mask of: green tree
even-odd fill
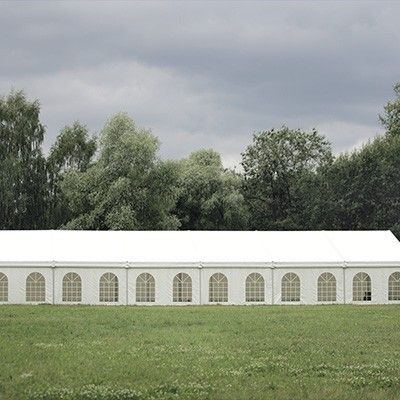
[[[318,170],[332,163],[332,156],[330,144],[324,136],[318,134],[316,130],[305,132],[298,130],[292,130],[284,126],[278,130],[273,129],[255,134],[252,143],[242,155],[242,164],[244,171],[244,181],[243,192],[250,211],[250,224],[253,229],[304,229],[302,224],[303,202],[299,196],[302,192],[299,188],[300,183],[316,174]]]
[[[385,127],[387,134],[394,135],[400,135],[400,82],[394,86],[394,91],[396,97],[394,101],[388,101],[384,108],[385,114],[380,116],[380,120],[383,126]]]
[[[397,97],[395,101],[389,101],[385,107],[385,114],[379,118],[386,129],[386,133],[371,140],[358,149],[338,156],[332,164],[322,170],[316,177],[303,183],[301,187],[303,198],[307,197],[307,201],[304,205],[304,213],[308,216],[309,226],[320,229],[385,229],[391,229],[400,239],[400,176],[398,172],[400,168],[400,86],[396,84],[395,89]]]
[[[159,161],[157,154],[159,143],[149,130],[138,128],[127,114],[117,114],[107,122],[101,133],[99,155],[98,161],[83,172],[76,170],[71,171],[66,174],[62,182],[62,188],[73,217],[65,226],[72,229],[118,230],[141,229],[176,229],[180,223],[170,212],[176,202],[177,188],[177,168],[175,163]]]
[[[38,100],[31,102],[26,99],[24,92],[11,92],[8,96],[0,98],[0,229],[34,229],[43,228],[44,222],[46,199],[46,183],[45,160],[43,156],[41,147],[45,130],[39,119],[40,107]]]
[[[95,138],[90,138],[87,127],[75,121],[71,126],[67,126],[62,129],[50,151],[47,160],[47,171],[49,186],[49,198],[47,214],[47,224],[49,228],[57,228],[66,223],[72,217],[66,200],[61,191],[60,187],[64,176],[67,172],[72,170],[82,172],[86,171],[93,159],[97,147]]]
[[[234,230],[247,229],[248,214],[241,191],[242,177],[233,171],[224,169],[219,154],[212,150],[201,150],[192,153],[188,158],[181,161],[180,166],[179,195],[175,211],[181,223],[181,229],[192,230]]]
[[[320,189],[318,198],[320,199],[314,209],[319,215],[328,215],[328,225],[321,228],[348,229],[390,229],[400,238],[400,177],[398,172],[400,163],[400,136],[394,136],[387,134],[377,137],[366,144],[360,149],[348,154],[341,155],[325,173],[323,179],[325,183]],[[330,207],[326,206],[329,200]]]
[[[370,141],[361,148],[347,154],[340,155],[331,166],[324,171],[319,177],[320,184],[310,202],[313,213],[312,220],[320,229],[337,229],[346,230],[353,229],[357,230],[390,229],[400,238],[400,177],[398,172],[400,168],[400,135],[385,134]]]

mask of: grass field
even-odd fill
[[[258,307],[220,306],[206,307],[127,307],[45,306],[0,306],[0,399],[78,399],[82,400],[171,399],[400,399],[400,306],[280,306]]]

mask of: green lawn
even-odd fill
[[[44,306],[0,306],[0,399],[119,399],[364,399],[400,399],[400,306],[266,306],[252,307],[230,306],[174,307],[128,307]]]

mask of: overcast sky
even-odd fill
[[[91,132],[98,133],[109,115],[121,111],[128,112],[139,125],[150,128],[161,141],[161,155],[165,158],[181,158],[196,149],[212,147],[220,152],[227,167],[240,163],[240,154],[251,141],[254,132],[286,124],[290,127],[308,129],[315,127],[330,139],[336,152],[353,148],[381,131],[377,117],[387,100],[393,97],[392,87],[400,78],[400,2],[174,2],[114,2],[0,2],[0,94],[5,94],[12,88],[25,90],[30,99],[38,98],[42,106],[42,121],[47,127],[46,148],[50,145],[63,126],[77,120],[87,124]]]

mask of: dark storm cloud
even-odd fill
[[[400,54],[398,47],[400,36],[397,20],[400,10],[400,4],[388,2],[345,3],[287,2],[282,3],[238,2],[159,2],[134,3],[98,2],[43,2],[27,3],[0,3],[0,91],[5,94],[11,87],[25,89],[29,96],[41,99],[43,120],[48,127],[48,144],[52,142],[61,127],[75,119],[79,119],[98,132],[108,115],[120,111],[128,111],[140,125],[151,127],[162,142],[162,154],[167,157],[181,157],[198,147],[213,147],[221,152],[227,164],[238,163],[240,153],[250,141],[252,132],[284,124],[307,129],[315,126],[330,138],[336,150],[349,149],[379,132],[378,114],[391,94],[392,85],[399,79]]]

